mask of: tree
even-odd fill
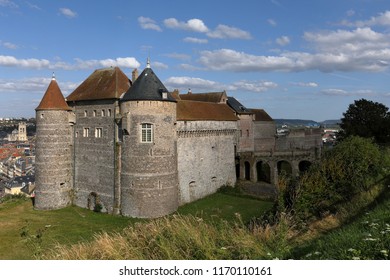
[[[358,136],[366,138],[372,138],[377,143],[390,143],[390,115],[389,108],[382,104],[364,99],[360,99],[349,105],[348,110],[343,114],[343,118],[341,120],[340,126],[342,130],[338,136],[342,140],[350,136]]]

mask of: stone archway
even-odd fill
[[[245,180],[250,180],[250,172],[251,174],[250,169],[250,163],[247,161],[246,160],[244,164],[245,170]]]
[[[299,162],[299,167],[298,165],[300,173],[304,173],[305,172],[309,169],[312,164],[310,161],[304,160]]]
[[[287,161],[286,160],[282,160],[277,162],[277,171],[279,176],[282,175],[284,175],[291,176],[293,173],[292,165]]]
[[[88,197],[87,202],[87,208],[96,212],[100,212],[102,209],[102,205],[100,201],[100,199],[97,193],[95,192],[91,192]]]
[[[257,179],[258,182],[262,182],[271,183],[271,170],[269,165],[270,164],[260,161],[256,163]]]

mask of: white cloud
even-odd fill
[[[259,82],[255,81],[251,81],[244,80],[236,82],[235,82],[227,88],[229,89],[227,90],[242,91],[246,91],[259,93],[260,92],[264,92],[269,90],[278,86],[276,83],[267,81],[261,81]]]
[[[182,40],[185,42],[191,43],[202,44],[207,44],[208,42],[208,40],[207,39],[203,39],[191,37],[187,37]]]
[[[365,90],[365,89],[353,91],[348,91],[341,89],[337,89],[331,88],[333,89],[325,89],[320,92],[325,95],[338,96],[350,96],[369,97],[376,96],[379,95],[375,92],[371,90]]]
[[[363,27],[370,26],[390,26],[390,11],[386,11],[382,13],[375,17],[372,17],[368,20],[364,21],[360,21],[352,22],[344,21],[343,24],[349,26]]]
[[[51,77],[31,77],[33,78],[17,79],[0,79],[0,93],[9,93],[13,92],[28,93],[41,93],[43,94],[46,90],[51,80]],[[59,85],[63,94],[68,93],[74,90],[78,85],[78,84],[71,82],[64,82],[58,81]]]
[[[295,82],[290,84],[293,84],[291,85],[302,87],[318,87],[318,84],[314,82]]]
[[[0,0],[0,6],[5,7],[14,8],[18,8],[18,5],[12,1],[6,0]]]
[[[153,19],[146,17],[141,16],[141,17],[138,18],[138,21],[142,29],[148,29],[158,31],[162,31],[162,29],[160,27]]]
[[[220,91],[224,90],[233,91],[238,91],[253,92],[258,93],[267,91],[278,86],[276,83],[268,81],[251,81],[243,80],[234,82],[230,84],[224,84],[217,82],[200,78],[184,76],[182,77],[171,77],[164,82],[168,87],[178,89],[182,91],[186,91],[189,87],[193,92],[206,90],[209,91]]]
[[[276,39],[276,43],[281,46],[285,46],[289,44],[290,42],[290,40],[288,36],[284,36],[280,37]]]
[[[75,63],[73,64],[61,61],[50,61],[46,59],[39,59],[33,58],[23,59],[19,59],[12,56],[4,56],[0,55],[0,66],[8,67],[12,67],[34,69],[61,69],[66,70],[89,69],[95,69],[95,68],[116,66],[126,68],[138,68],[141,64],[133,57],[129,57],[112,59],[94,60],[87,60],[75,59]]]
[[[45,59],[37,59],[33,58],[25,59],[18,59],[12,56],[6,56],[0,55],[0,66],[13,67],[27,68],[40,69],[45,68],[49,68],[50,64],[50,61]]]
[[[169,28],[175,29],[179,29],[202,33],[207,32],[209,30],[202,20],[198,19],[191,19],[186,22],[181,22],[174,18],[169,18],[164,20],[164,25]]]
[[[272,26],[276,26],[277,24],[277,22],[273,19],[268,19],[267,22]]]
[[[168,78],[165,82],[165,85],[171,88],[175,89],[186,90],[190,88],[194,91],[200,91],[205,90],[210,91],[217,90],[221,90],[225,87],[223,85],[217,82],[193,77],[189,77],[183,76],[185,77],[172,77]]]
[[[15,44],[8,42],[1,42],[0,40],[0,45],[1,45],[6,48],[8,49],[12,49],[14,50],[19,48],[19,46]]]
[[[185,30],[194,32],[205,33],[208,37],[213,38],[222,39],[226,38],[231,39],[251,39],[251,34],[248,32],[235,27],[231,27],[226,25],[220,24],[213,30],[210,30],[202,20],[198,19],[191,19],[186,22],[180,21],[175,18],[169,18],[164,20],[164,25],[168,28]],[[188,36],[185,40],[186,42],[199,43],[207,43],[207,41],[193,38]]]
[[[165,64],[161,62],[153,61],[155,62],[150,63],[152,64],[151,66],[155,69],[167,69],[169,68],[168,65]]]
[[[390,35],[386,33],[382,33],[374,31],[368,27],[351,30],[339,30],[315,33],[311,32],[305,32],[303,38],[312,45],[313,52],[291,52],[289,51],[281,52],[274,56],[267,56],[250,54],[230,49],[222,49],[210,51],[204,51],[200,53],[199,62],[205,67],[212,70],[217,70],[243,72],[254,71],[264,72],[271,71],[289,71],[294,72],[298,71],[317,70],[324,72],[345,71],[343,72],[361,71],[366,72],[384,71],[389,69],[390,61]],[[282,38],[279,43],[288,43],[287,38]]]
[[[68,8],[60,8],[59,10],[61,14],[69,18],[73,18],[77,16],[77,13]]]
[[[218,25],[216,29],[212,31],[207,33],[207,36],[211,38],[215,38],[222,39],[226,38],[233,39],[245,39],[247,40],[252,38],[250,33],[246,31],[242,30],[238,28],[220,24],[221,25]]]

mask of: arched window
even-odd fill
[[[153,141],[153,125],[148,123],[143,123],[141,126],[141,142],[144,143],[152,143]]]

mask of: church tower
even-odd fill
[[[72,191],[72,131],[69,120],[71,112],[71,108],[67,104],[55,79],[54,75],[39,105],[36,109],[36,173],[35,208],[44,210],[61,208],[71,204]]]
[[[152,70],[148,61],[147,66],[123,97],[121,101],[122,125],[123,138],[122,149],[121,196],[121,209],[123,215],[144,218],[152,218],[166,215],[175,211],[178,206],[178,180],[177,157],[176,116],[176,101]]]

